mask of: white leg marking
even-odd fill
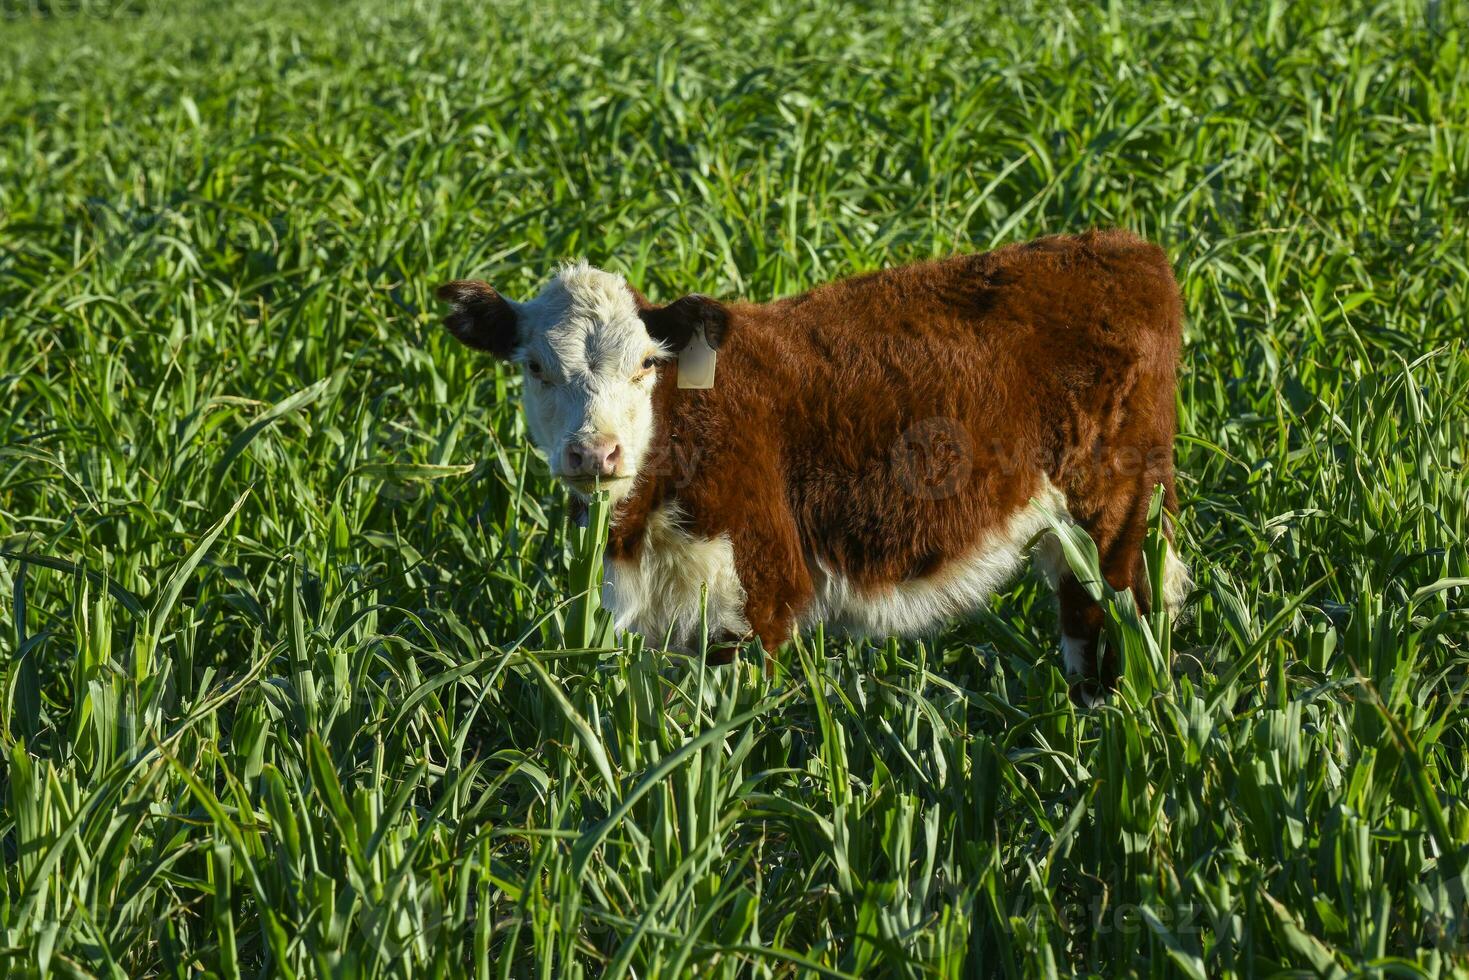
[[[1033,553],[1033,563],[1053,592],[1058,589],[1062,576],[1070,572],[1060,542],[1053,533],[1047,533],[1036,546]]]
[[[1067,674],[1079,674],[1085,676],[1090,676],[1091,668],[1086,656],[1086,640],[1069,636],[1063,633],[1061,639],[1064,666]]]
[[[1176,617],[1192,586],[1190,571],[1170,545],[1165,563],[1163,582],[1164,603],[1171,616]]]

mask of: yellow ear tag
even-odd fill
[[[678,389],[709,389],[713,386],[716,363],[716,351],[707,343],[702,326],[697,328],[687,344],[680,353],[678,359]]]

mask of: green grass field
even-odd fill
[[[775,0],[664,5],[507,2],[488,9],[424,0],[266,1],[218,6],[88,1],[0,4],[0,956],[15,975],[642,977],[1176,975],[1469,973],[1469,553],[1464,545],[1469,494],[1469,11],[1462,2],[1148,4],[896,2],[809,10]],[[567,256],[623,271],[656,300],[692,290],[765,299],[859,270],[1094,226],[1123,226],[1156,239],[1173,257],[1189,315],[1180,396],[1181,550],[1197,581],[1182,624],[1137,616],[1126,597],[1104,596],[1129,672],[1123,693],[1089,713],[1068,703],[1050,593],[1032,574],[930,643],[803,639],[764,677],[752,650],[738,667],[706,669],[608,634],[592,600],[599,536],[571,529],[544,463],[527,450],[512,376],[441,333],[433,286],[474,275],[522,297]]]

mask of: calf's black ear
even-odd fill
[[[443,321],[448,332],[467,346],[488,352],[503,359],[510,357],[518,342],[518,321],[515,309],[488,284],[477,280],[462,280],[447,283],[439,287],[436,294],[438,299],[453,306],[453,310]]]
[[[729,310],[713,298],[699,294],[690,294],[662,307],[643,306],[640,315],[651,337],[675,352],[682,350],[700,328],[709,345],[717,351],[726,337],[730,321]]]

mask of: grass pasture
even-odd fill
[[[638,977],[1177,975],[1451,975],[1469,970],[1469,551],[1469,349],[1469,9],[1459,0],[1352,5],[1324,2],[844,4],[811,10],[773,0],[692,4],[268,0],[212,6],[118,3],[0,4],[0,958],[14,975]],[[608,633],[594,603],[576,599],[595,578],[598,537],[569,528],[544,464],[527,451],[511,377],[439,332],[433,285],[472,274],[521,297],[566,256],[619,269],[656,299],[686,291],[771,298],[855,270],[1097,225],[1122,225],[1159,240],[1174,258],[1189,315],[1180,393],[1181,551],[1197,580],[1185,622],[1138,618],[1126,597],[1107,596],[1110,636],[1128,659],[1127,688],[1104,709],[1077,712],[1065,696],[1052,599],[1032,575],[929,643],[802,639],[766,678],[754,662],[706,670]]]

